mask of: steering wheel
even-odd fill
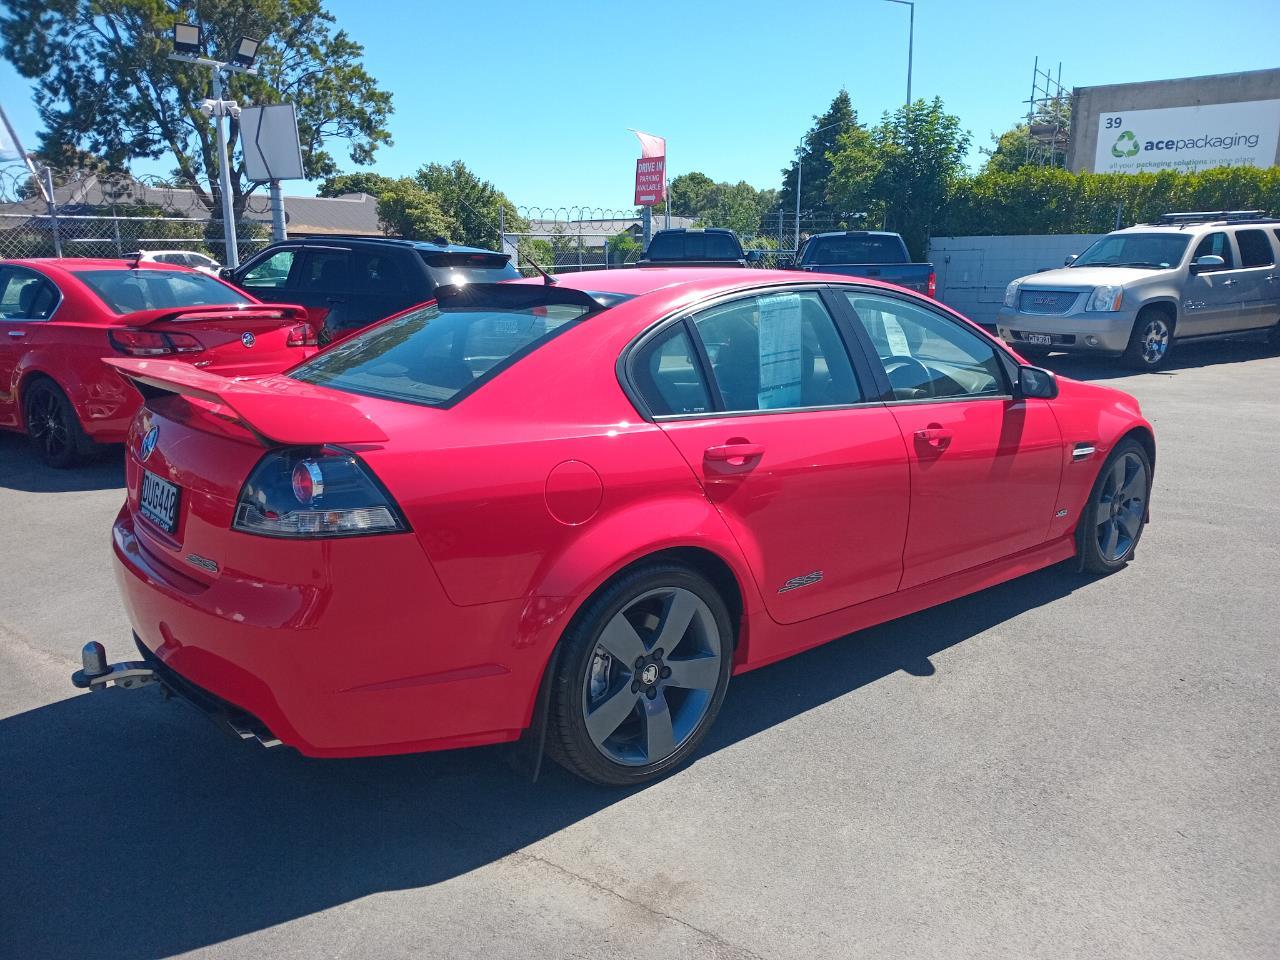
[[[914,357],[899,355],[892,355],[881,360],[896,399],[920,399],[933,397],[933,375],[927,367]],[[919,375],[919,379],[910,382],[897,375],[910,371]],[[900,391],[912,391],[918,395],[913,397],[899,396]]]

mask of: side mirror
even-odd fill
[[[1064,261],[1064,266],[1070,266],[1078,259],[1078,255],[1072,254],[1066,257]]]
[[[218,270],[219,279],[229,282],[234,282],[234,271],[229,267],[223,267]]]
[[[746,252],[745,260],[749,264],[757,264],[762,262],[764,257],[764,252],[761,250],[751,250]]]
[[[1225,261],[1223,257],[1209,254],[1198,257],[1192,264],[1192,272],[1196,273],[1219,268],[1225,266]]]
[[[1056,374],[1051,371],[1042,368],[1031,366],[1020,366],[1019,371],[1019,392],[1023,398],[1053,399],[1057,397],[1059,392]]]

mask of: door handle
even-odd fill
[[[1223,282],[1222,286],[1226,287],[1235,285],[1239,281],[1232,279],[1228,279]]]
[[[757,459],[763,455],[765,449],[763,445],[746,442],[732,442],[722,445],[710,446],[704,450],[704,460],[713,463],[722,463],[734,466],[743,466],[750,460]]]
[[[345,303],[345,300],[342,298],[331,297],[326,299],[326,302],[330,304],[338,304]]]
[[[8,331],[8,337],[19,338],[25,336],[26,332],[25,330],[12,330]]]
[[[915,431],[914,435],[916,439],[922,441],[935,448],[941,449],[948,445],[954,435],[951,430],[939,427],[930,427]]]

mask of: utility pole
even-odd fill
[[[886,0],[890,2],[909,7],[909,36],[906,93],[906,105],[909,109],[912,102],[912,77],[913,55],[914,21],[914,12],[915,0]]]

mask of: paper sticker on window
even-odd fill
[[[801,401],[801,361],[802,357],[801,298],[799,294],[783,294],[763,297],[758,300],[760,316],[759,325],[759,345],[760,385],[758,395],[758,409],[775,409],[798,406]]]
[[[882,314],[882,317],[891,354],[897,356],[911,357],[912,353],[906,336],[897,318],[889,314]]]

